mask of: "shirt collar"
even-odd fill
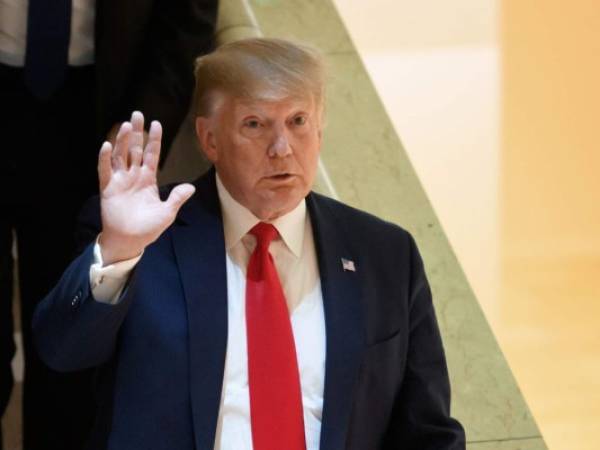
[[[234,199],[225,187],[217,172],[216,177],[216,182],[218,194],[221,205],[223,217],[226,249],[228,251],[240,241],[260,220],[250,211]],[[304,198],[292,211],[269,222],[274,225],[282,239],[286,245],[296,257],[300,257],[302,252],[306,217],[306,203]]]

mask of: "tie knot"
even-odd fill
[[[269,248],[268,247],[272,240],[278,236],[278,232],[276,228],[271,224],[260,222],[253,227],[249,232],[256,237],[257,241],[257,247]]]

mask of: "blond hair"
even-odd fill
[[[276,100],[288,97],[301,98],[312,96],[318,108],[322,111],[324,101],[325,79],[324,63],[321,54],[312,48],[281,39],[263,38],[252,38],[232,42],[221,46],[211,53],[197,58],[195,65],[195,84],[194,103],[196,115],[208,117],[212,114],[218,96],[224,94],[231,95],[235,98],[254,100]]]

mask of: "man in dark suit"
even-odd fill
[[[164,125],[164,146],[167,150],[188,110],[193,75],[190,69],[194,57],[212,50],[217,0],[56,0],[18,0],[0,3],[0,93],[3,152],[0,161],[0,188],[4,194],[0,202],[0,390],[0,417],[4,413],[13,385],[11,364],[15,351],[12,303],[13,271],[13,244],[17,246],[20,289],[21,330],[24,347],[25,376],[23,390],[23,430],[25,450],[42,449],[79,450],[93,420],[90,374],[57,374],[42,363],[33,348],[31,336],[31,320],[35,306],[56,282],[74,254],[73,232],[77,214],[84,200],[97,192],[97,147],[126,119],[133,108],[142,109]]]
[[[443,348],[422,263],[412,237],[401,228],[310,191],[316,173],[321,142],[324,74],[320,57],[312,50],[279,39],[251,39],[227,45],[196,61],[196,132],[202,148],[215,167],[194,183],[157,189],[156,174],[161,135],[160,123],[152,122],[147,146],[142,145],[143,116],[137,112],[121,127],[114,146],[105,142],[99,154],[100,198],[90,202],[81,217],[82,252],[36,311],[33,330],[40,353],[48,365],[64,372],[97,366],[99,410],[89,449],[305,450],[371,450],[382,449],[457,450],[466,448],[463,428],[449,414],[450,390]]]

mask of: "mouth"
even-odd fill
[[[297,181],[296,179],[297,177],[295,174],[287,172],[277,173],[268,175],[263,178],[263,182],[271,189],[290,188],[296,185]]]
[[[287,173],[282,173],[266,176],[265,178],[269,180],[280,181],[286,181],[292,178],[293,178],[294,175],[286,172]]]

